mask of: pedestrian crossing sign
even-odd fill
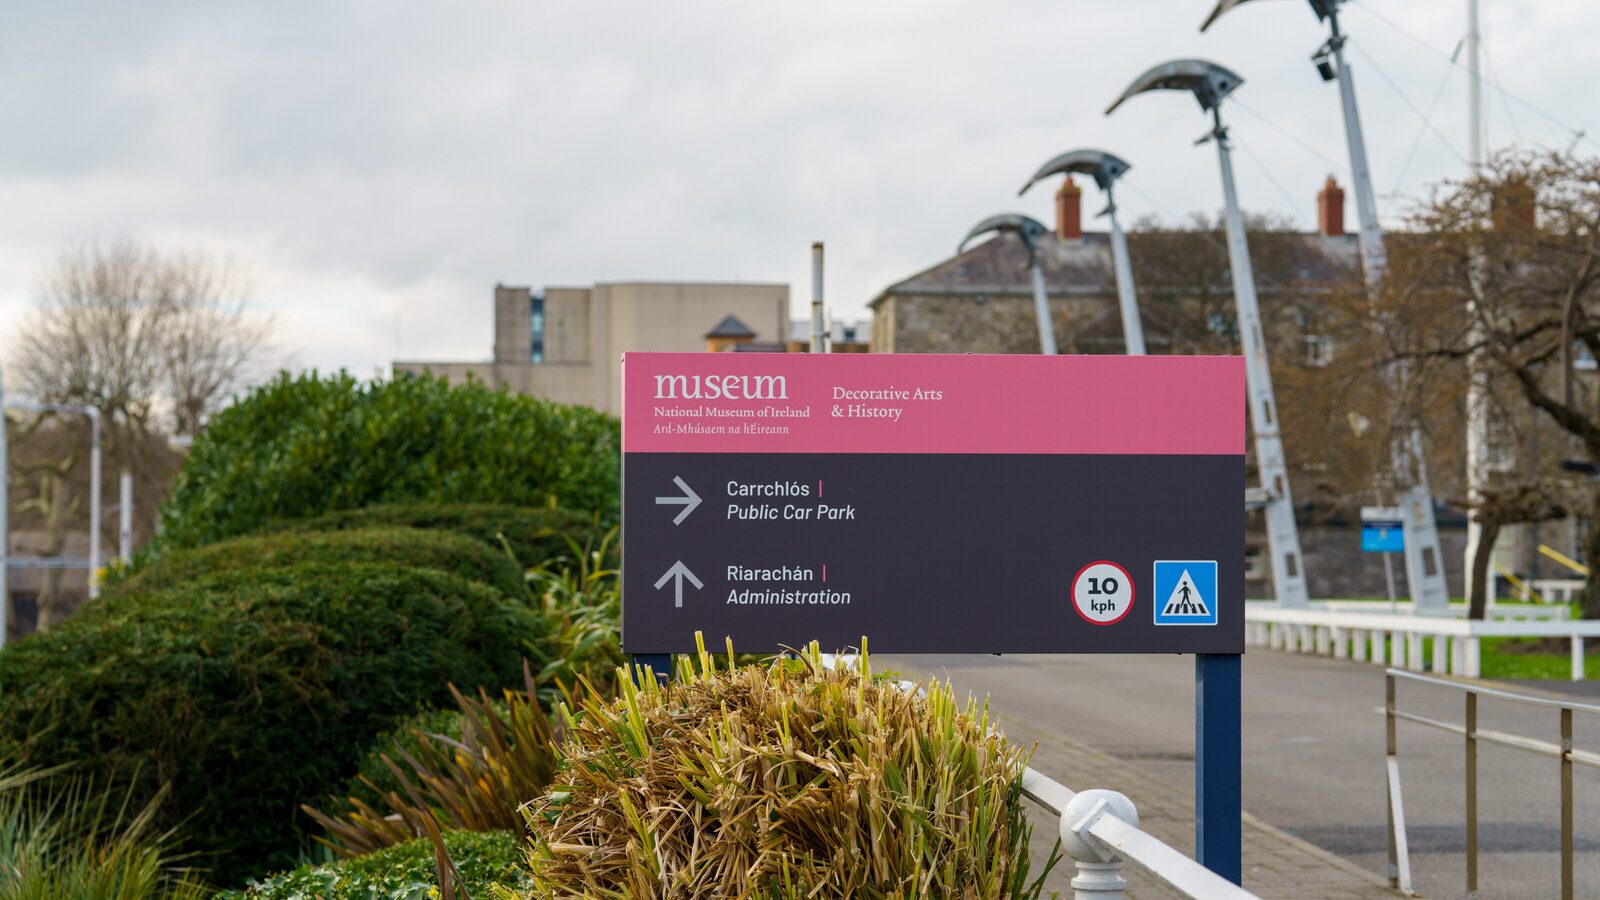
[[[1217,561],[1155,561],[1154,566],[1154,589],[1152,593],[1155,625],[1215,625],[1217,621]]]

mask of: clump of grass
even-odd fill
[[[200,900],[211,893],[173,850],[173,834],[155,825],[156,810],[167,794],[164,787],[145,807],[136,809],[78,780],[63,782],[54,777],[64,769],[28,770],[13,767],[0,769],[0,898],[7,900]]]
[[[623,674],[615,700],[588,695],[578,716],[560,707],[569,736],[562,748],[563,764],[549,792],[529,804],[531,897],[687,897],[1030,898],[1039,896],[1044,876],[1029,882],[1028,827],[1023,812],[1019,781],[1028,755],[990,730],[986,704],[958,701],[948,687],[932,681],[920,695],[872,677],[865,648],[853,666],[829,669],[815,644],[800,655],[800,663],[768,667],[736,666],[731,644],[723,668],[702,646],[698,658],[681,662],[676,680],[665,685],[642,673]]]
[[[543,638],[537,656],[548,661],[537,675],[541,694],[548,704],[565,695],[570,702],[570,692],[583,685],[608,697],[615,693],[614,675],[625,662],[620,643],[620,572],[615,568],[617,531],[614,527],[604,534],[581,545],[572,535],[562,536],[568,547],[567,556],[553,558],[529,570],[527,576],[536,615],[541,619]]]
[[[301,809],[327,832],[316,839],[342,857],[356,857],[425,836],[439,829],[523,833],[522,803],[546,789],[555,770],[555,739],[549,720],[536,695],[533,677],[524,667],[525,691],[504,690],[502,698],[492,701],[482,690],[475,699],[450,688],[459,709],[459,737],[417,729],[410,734],[393,738],[388,752],[380,757],[389,777],[384,783],[365,775],[360,777],[366,796],[350,795],[330,813],[303,804]]]

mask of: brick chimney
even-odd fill
[[[1331,237],[1341,237],[1345,235],[1344,218],[1344,208],[1345,194],[1333,176],[1329,175],[1322,189],[1317,196],[1318,211],[1317,216],[1318,230],[1321,235]]]
[[[1514,178],[1494,187],[1491,197],[1491,217],[1494,229],[1498,231],[1530,229],[1534,226],[1537,208],[1536,192],[1526,179]]]
[[[1081,220],[1081,190],[1076,184],[1072,176],[1068,174],[1056,195],[1056,224],[1058,237],[1064,240],[1082,239],[1083,235]]]

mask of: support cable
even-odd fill
[[[1507,92],[1498,88],[1495,78],[1495,70],[1487,42],[1482,42],[1481,47],[1486,68],[1490,74],[1489,83],[1496,86],[1499,91],[1508,120],[1518,143],[1522,143],[1524,139],[1515,119]]]
[[[1467,159],[1438,127],[1433,124],[1430,117],[1423,112],[1370,54],[1366,53],[1360,45],[1352,43],[1350,46],[1366,60],[1402,101],[1446,146],[1464,166],[1469,164]]]
[[[1423,137],[1428,131],[1432,118],[1449,85],[1454,72],[1451,68],[1447,67],[1429,106],[1425,117],[1420,123],[1394,185],[1389,195],[1392,197],[1400,195],[1401,187],[1419,149]]]
[[[1299,204],[1272,173],[1270,169],[1260,157],[1253,152],[1248,143],[1242,142],[1235,139],[1232,145],[1238,149],[1257,166],[1266,178],[1278,191],[1290,207],[1292,219],[1296,225],[1300,224],[1301,216]]]
[[[1567,132],[1575,139],[1600,147],[1600,142],[1589,135],[1585,129],[1572,125],[1508,89],[1497,81],[1480,76],[1480,81],[1501,92],[1507,98],[1516,102],[1553,125]],[[1457,68],[1463,67],[1455,55],[1446,52],[1417,35],[1393,19],[1380,12],[1371,4],[1363,1],[1358,6],[1374,18]]]
[[[1340,162],[1327,154],[1313,144],[1299,137],[1282,126],[1272,119],[1259,113],[1235,97],[1230,98],[1234,107],[1241,109],[1265,124],[1322,161],[1326,162],[1334,171],[1345,177],[1347,181],[1351,180],[1348,162]]]

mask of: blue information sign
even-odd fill
[[[1363,507],[1360,511],[1362,526],[1362,551],[1367,552],[1405,552],[1403,517],[1403,509],[1395,507]]]

